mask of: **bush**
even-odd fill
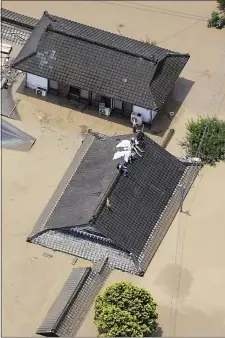
[[[144,41],[142,38],[141,42],[145,43],[150,45],[157,46],[157,41],[156,40],[152,40],[152,42],[148,36],[147,35]]]
[[[218,9],[222,11],[225,11],[225,0],[217,0],[218,5]]]
[[[214,11],[211,13],[211,17],[208,21],[207,26],[210,27],[214,27],[218,29],[221,29],[225,27],[225,0],[217,0],[218,6],[217,6],[220,11],[224,13],[219,13]]]
[[[211,17],[208,21],[208,27],[214,27],[218,29],[221,29],[225,27],[225,14],[221,15],[220,16],[218,12],[212,12]]]
[[[217,24],[219,20],[219,13],[214,11],[211,13],[211,17],[208,21],[208,27],[216,27]]]
[[[157,306],[149,292],[141,288],[134,286],[131,283],[125,282],[116,283],[106,289],[104,293],[98,296],[95,303],[95,312],[94,323],[98,326],[101,337],[142,337],[146,334],[153,334],[157,328],[157,321],[158,315],[156,311],[156,306]]]
[[[195,121],[191,120],[187,125],[187,132],[185,138],[181,143],[182,148],[186,149],[188,156],[193,157],[200,157],[203,162],[208,164],[213,165],[217,162],[221,161],[225,161],[225,121],[222,121],[216,118],[206,118],[202,117]]]
[[[225,14],[224,14],[220,16],[219,21],[218,23],[220,27],[218,28],[224,28],[225,26]]]

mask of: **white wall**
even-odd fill
[[[27,74],[27,87],[32,89],[36,89],[38,87],[42,87],[40,88],[44,89],[48,90],[48,79],[41,77],[28,73]]]
[[[151,118],[153,120],[157,113],[156,111],[150,110],[137,106],[134,105],[133,108],[133,112],[136,113],[140,113],[142,115],[143,121],[143,122],[147,123],[151,122]]]

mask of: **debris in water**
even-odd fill
[[[53,255],[47,253],[43,253],[43,256],[49,258],[53,258]]]

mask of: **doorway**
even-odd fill
[[[107,108],[111,108],[111,98],[105,97],[107,96],[102,96],[101,101],[103,104],[104,102]]]
[[[79,88],[70,86],[69,95],[69,100],[74,101],[78,101],[80,100],[80,96],[81,92]]]

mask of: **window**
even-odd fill
[[[133,105],[129,103],[123,102],[123,110],[127,112],[132,112],[133,108]]]
[[[71,85],[70,90],[70,94],[71,94],[79,96],[80,94],[80,89],[79,89],[75,87],[72,87]]]
[[[92,95],[92,100],[100,103],[101,101],[101,95],[97,94],[93,92]]]

